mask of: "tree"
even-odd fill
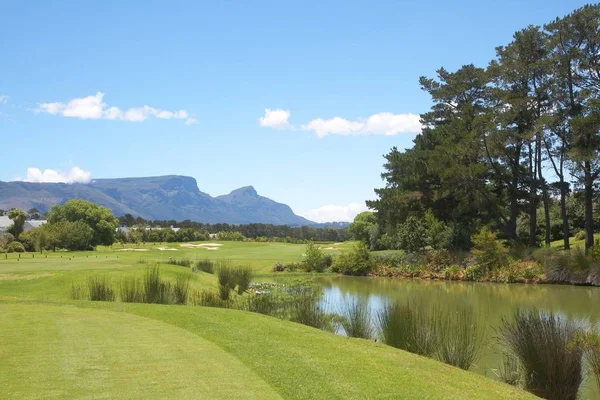
[[[20,235],[23,231],[25,222],[27,218],[27,214],[23,211],[19,209],[13,208],[8,212],[8,216],[14,223],[8,228],[8,232],[9,232],[14,236],[17,241]]]
[[[81,221],[89,226],[93,232],[93,237],[91,243],[93,247],[100,245],[111,245],[114,243],[116,230],[118,226],[118,221],[109,209],[85,200],[74,199],[68,201],[63,205],[57,205],[53,206],[48,215],[48,222],[51,224],[64,221],[73,222]]]
[[[371,246],[371,231],[373,227],[376,227],[377,223],[377,219],[373,212],[366,211],[356,215],[353,221],[350,225],[350,231],[354,239],[360,241],[364,243],[368,246]]]
[[[27,211],[28,217],[30,219],[40,219],[40,212],[36,207],[32,208]]]

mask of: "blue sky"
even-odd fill
[[[478,1],[206,1],[111,1],[85,2],[67,1],[25,2],[0,0],[0,141],[11,151],[4,151],[0,180],[24,179],[45,181],[181,174],[196,177],[200,190],[216,196],[242,186],[253,185],[260,194],[290,205],[294,211],[315,220],[349,219],[362,208],[365,200],[374,197],[373,188],[381,187],[382,157],[392,146],[409,147],[419,126],[416,115],[430,108],[429,98],[418,88],[419,75],[433,76],[440,65],[452,70],[470,62],[484,67],[494,55],[494,47],[510,42],[513,32],[532,24],[543,24],[586,3],[578,0]]]

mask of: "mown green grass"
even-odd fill
[[[190,274],[190,289],[217,289],[217,276],[201,272],[194,274],[187,268],[163,264],[169,257],[181,259],[230,259],[234,265],[247,265],[263,277],[274,276],[269,272],[276,261],[299,261],[306,246],[274,243],[224,243],[220,250],[182,249],[176,244],[169,245],[178,251],[160,251],[151,245],[139,246],[148,252],[120,252],[118,246],[80,253],[51,253],[47,255],[10,255],[8,260],[0,260],[0,399],[58,398],[288,398],[292,399],[367,398],[445,398],[465,399],[530,398],[528,394],[487,378],[367,340],[350,339],[294,323],[243,311],[188,306],[93,302],[69,300],[72,283],[85,283],[89,277],[98,276],[116,283],[131,277],[141,277],[149,266],[159,264],[162,276],[173,281],[179,276]]]
[[[297,324],[247,312],[212,308],[139,304],[78,302],[78,308],[71,305],[5,303],[0,304],[0,321],[1,353],[5,361],[0,366],[0,398],[56,398],[75,397],[98,398],[283,398],[295,399],[366,398],[418,398],[473,399],[532,398],[525,393],[495,381],[377,343],[360,339],[349,339]]]
[[[579,247],[583,248],[585,245],[585,239],[583,240],[577,240],[573,237],[571,237],[569,241],[571,247]],[[564,242],[563,239],[551,242],[551,247],[556,248],[564,248]],[[595,233],[594,238],[595,241],[600,239],[600,234],[596,234]]]

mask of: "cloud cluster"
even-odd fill
[[[58,115],[83,119],[96,119],[121,120],[135,122],[142,122],[150,117],[154,117],[160,119],[176,119],[185,120],[187,125],[191,125],[197,122],[194,118],[191,118],[185,110],[171,111],[157,109],[146,105],[142,107],[131,108],[124,110],[114,106],[109,106],[103,101],[104,93],[98,91],[96,94],[85,97],[72,99],[65,103],[59,102],[43,103],[39,105],[38,111],[48,113],[52,115]]]
[[[350,203],[346,205],[326,205],[319,208],[298,213],[301,216],[313,221],[321,223],[326,222],[331,222],[342,221],[349,222],[353,221],[355,216],[361,212],[368,210],[364,203]]]
[[[5,95],[1,95],[0,93],[0,104],[5,103],[8,101],[9,97],[10,96]]]
[[[76,166],[65,172],[50,169],[46,169],[42,171],[38,168],[27,168],[26,177],[25,179],[16,179],[28,182],[47,183],[88,183],[91,179],[91,173]]]
[[[290,112],[286,110],[280,109],[265,109],[265,115],[259,119],[259,124],[264,127],[268,127],[278,129],[283,129],[291,127],[289,123]]]
[[[366,119],[356,120],[350,120],[339,117],[334,117],[330,119],[317,118],[310,121],[299,128],[303,130],[313,132],[320,138],[330,135],[378,135],[393,136],[402,133],[416,133],[420,132],[422,128],[419,115],[410,113],[399,114],[395,114],[387,112],[383,112],[372,115]],[[289,123],[290,112],[282,109],[265,109],[265,115],[259,119],[260,126],[281,129],[298,129]]]

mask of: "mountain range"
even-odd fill
[[[26,210],[36,208],[43,213],[53,206],[75,198],[91,201],[111,209],[116,216],[128,214],[150,220],[189,220],[206,223],[223,223],[236,224],[259,223],[296,226],[324,226],[345,227],[345,223],[318,224],[295,214],[289,206],[259,195],[252,186],[242,187],[226,195],[214,197],[200,191],[194,178],[185,176],[172,175],[168,176],[108,179],[95,179],[88,183],[37,183],[17,181],[11,182],[0,182],[0,209],[6,210],[14,207]]]

